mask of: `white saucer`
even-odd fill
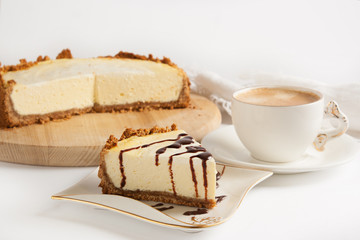
[[[217,170],[222,174],[218,182],[216,193],[220,199],[216,207],[199,215],[194,214],[184,215],[185,212],[196,211],[197,208],[193,207],[182,206],[174,204],[160,204],[156,202],[141,201],[117,195],[103,194],[98,186],[100,180],[97,175],[98,169],[94,170],[92,173],[69,188],[52,196],[53,199],[68,200],[88,204],[106,209],[112,210],[118,213],[126,215],[151,223],[156,224],[160,226],[182,230],[188,232],[197,232],[206,229],[211,228],[223,223],[233,215],[240,205],[242,201],[247,194],[254,186],[274,174],[268,171],[241,168],[239,167],[233,167],[217,164]],[[165,207],[166,212],[159,209]],[[96,217],[95,211],[93,216]]]
[[[212,132],[203,138],[202,144],[214,157],[217,161],[234,166],[249,167],[267,170],[269,170],[275,173],[286,174],[316,171],[343,164],[352,160],[360,155],[360,144],[358,140],[350,136],[345,134],[327,143],[323,152],[318,152],[311,146],[304,155],[302,159],[294,162],[286,163],[271,163],[257,160],[251,157],[249,153],[238,138],[233,125],[220,128]]]

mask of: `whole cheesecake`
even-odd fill
[[[116,194],[142,200],[156,201],[198,207],[213,208],[216,204],[215,198],[216,180],[216,164],[210,153],[183,130],[178,130],[174,124],[171,128],[167,128],[137,129],[139,130],[126,129],[119,140],[111,135],[100,155],[100,165],[98,175],[101,180],[100,185],[104,194]]]
[[[28,62],[20,59],[20,64],[13,66],[5,66],[0,69],[0,128],[13,127],[45,122],[55,119],[63,119],[68,118],[72,115],[90,112],[137,111],[145,109],[172,108],[180,108],[187,107],[190,101],[189,88],[190,83],[184,71],[171,62],[168,58],[160,59],[153,58],[151,54],[147,57],[130,53],[121,52],[114,56],[83,59],[73,59],[70,50],[65,49],[58,56],[56,60],[51,60],[47,57],[40,57],[34,62]]]

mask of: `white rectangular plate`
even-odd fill
[[[187,231],[197,231],[218,225],[229,219],[237,209],[246,195],[254,186],[274,174],[269,171],[226,166],[228,165],[217,164],[217,169],[222,175],[218,182],[218,187],[216,191],[216,195],[220,201],[214,209],[208,210],[203,214],[196,214],[184,215],[185,212],[193,211],[197,211],[197,208],[165,203],[163,204],[155,202],[145,201],[140,201],[121,196],[115,195],[102,194],[101,190],[98,186],[100,180],[97,175],[98,169],[97,169],[79,182],[65,190],[52,196],[52,199],[67,200],[94,205],[115,211],[141,220],[171,228],[175,228]]]

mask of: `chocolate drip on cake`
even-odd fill
[[[121,150],[119,155],[120,169],[121,174],[122,176],[121,183],[120,185],[122,189],[125,186],[126,182],[125,170],[123,164],[123,153],[126,152],[137,149],[138,149],[142,146],[137,146],[139,147],[128,148],[130,149]]]
[[[173,160],[173,156],[177,155],[181,155],[180,154],[176,154],[169,157],[169,170],[170,176],[172,187],[172,189],[175,197],[177,195],[175,187],[175,185],[173,177],[172,164]],[[182,152],[181,154],[183,154]]]
[[[124,187],[126,183],[126,178],[123,163],[123,153],[126,152],[137,149],[141,148],[145,148],[155,144],[164,142],[169,141],[178,141],[182,136],[186,136],[189,134],[184,133],[180,133],[176,139],[167,139],[155,142],[149,144],[145,144],[140,146],[127,149],[121,150],[119,156],[120,167],[120,171],[122,176],[121,184],[120,185],[122,189]],[[155,165],[158,166],[158,153],[156,156],[156,161]],[[183,141],[179,142],[182,143]],[[165,152],[166,148],[164,151]],[[186,140],[185,142],[187,142]]]
[[[183,145],[188,145],[192,143],[194,143],[193,138],[190,136],[186,136],[178,140],[174,143],[164,148],[167,148],[165,149],[170,148],[179,148]]]
[[[173,157],[176,156],[188,153],[193,153],[202,152],[202,153],[192,156],[189,159],[190,168],[192,175],[192,179],[194,183],[195,192],[197,197],[199,196],[198,191],[197,185],[197,181],[195,171],[193,164],[193,158],[200,158],[202,161],[203,175],[203,179],[205,191],[205,199],[207,199],[207,189],[208,185],[207,178],[207,161],[211,155],[206,149],[200,146],[188,146],[184,152],[177,153],[170,156],[168,161],[170,178],[174,195],[175,196],[177,195],[176,190],[173,173],[172,169]],[[122,178],[121,180],[120,187],[123,188],[126,184],[126,178],[125,171],[123,163],[123,153],[141,148],[145,148],[150,146],[156,144],[168,141],[175,141],[174,143],[167,146],[161,148],[156,151],[155,160],[155,165],[158,166],[159,164],[159,155],[165,153],[168,148],[174,148],[178,149],[184,145],[188,145],[194,143],[194,141],[192,137],[185,133],[180,133],[176,139],[167,139],[150,143],[135,147],[127,149],[121,150],[119,155],[120,169],[121,174]]]
[[[167,148],[179,148],[183,145],[187,145],[193,143],[193,139],[191,136],[187,136],[186,132],[178,135],[177,139],[174,139],[175,143],[172,144],[168,146],[161,148],[156,151],[155,161],[155,165],[158,166],[159,159],[159,155],[165,153]],[[185,136],[187,137],[182,138],[180,137]]]
[[[173,192],[176,197],[176,193],[175,184],[173,178],[173,173],[172,168],[173,158],[174,156],[178,156],[184,154],[189,153],[188,149],[187,151],[179,153],[174,154],[169,157],[169,162],[168,160],[169,168],[170,178],[171,180]],[[187,147],[186,149],[190,148],[191,147]],[[194,175],[194,172],[193,173]]]
[[[209,158],[209,157],[213,156],[208,152],[206,151],[204,152],[194,156],[190,157],[190,161],[191,160],[195,157],[197,157],[201,159],[202,160],[203,176],[205,192],[205,198],[207,201],[207,189],[208,185],[207,180],[207,165],[206,163]]]
[[[157,161],[160,154],[165,153],[166,149],[171,148],[179,148],[183,145],[187,145],[193,143],[194,143],[193,138],[190,136],[182,135],[186,137],[184,137],[179,139],[174,143],[168,146],[161,148],[156,151],[156,155]],[[187,153],[187,151],[185,152],[183,152],[171,155],[169,158],[168,165],[169,163],[169,168],[170,178],[174,195],[176,196],[177,195],[175,185],[173,178],[173,174],[172,167],[173,157]],[[180,133],[179,136],[181,135]]]
[[[190,167],[192,175],[192,179],[194,183],[195,190],[196,196],[196,197],[200,196],[198,194],[197,181],[195,171],[193,164],[193,157],[190,157],[189,161],[190,165]],[[187,151],[187,152],[191,153],[202,152],[206,152],[206,149],[200,146],[188,146],[190,147],[186,147]]]
[[[186,151],[184,152],[179,153],[171,155],[168,162],[169,166],[169,170],[172,187],[174,195],[176,196],[176,191],[175,184],[173,178],[173,173],[172,169],[173,157],[187,153],[193,153],[201,151],[206,151],[205,148],[198,146],[188,146],[190,147],[186,147]],[[179,139],[174,143],[168,146],[161,148],[156,151],[156,161],[158,161],[158,159],[159,155],[165,153],[166,149],[171,148],[181,148],[182,145],[188,145],[194,143],[193,138],[190,136],[182,135],[186,137],[184,137]],[[192,160],[193,156],[190,159],[190,168],[192,173],[192,177],[195,187],[196,197],[198,197],[197,182]]]
[[[193,165],[193,158],[197,157],[201,159],[202,159],[203,174],[204,180],[205,195],[205,199],[207,199],[207,187],[208,185],[207,180],[206,165],[206,161],[210,158],[208,157],[212,156],[208,151],[207,153],[206,149],[200,146],[188,146],[190,147],[186,147],[187,151],[175,154],[170,156],[169,159],[169,168],[172,186],[173,191],[175,196],[176,196],[175,184],[173,180],[173,176],[172,167],[173,157],[187,153],[189,153],[204,152],[194,156],[191,156],[189,160],[191,172],[192,172],[192,179],[194,183],[195,189],[196,197],[198,197],[198,193],[196,176],[195,171]]]
[[[151,145],[160,143],[168,141],[177,141],[183,136],[187,136],[187,134],[185,133],[181,133],[181,135],[180,133],[176,139],[167,139],[155,142],[148,144],[142,145],[141,148],[145,148],[151,146]],[[158,163],[159,158],[158,160],[158,155],[164,153],[166,150],[166,148],[163,148],[159,149],[156,153],[156,157],[155,164],[156,166],[160,165]]]

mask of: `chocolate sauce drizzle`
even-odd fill
[[[189,216],[190,215],[199,215],[208,213],[208,210],[205,208],[199,208],[195,211],[188,211],[183,213],[183,215]]]
[[[217,170],[216,179],[216,188],[220,187],[219,186],[218,180],[219,181],[220,180],[224,173],[226,166],[223,166],[221,173],[218,171]]]
[[[151,206],[155,208],[157,207],[165,205],[162,203],[158,203],[154,205]]]
[[[195,189],[196,197],[198,197],[198,193],[197,182],[195,171],[193,164],[193,157],[190,157],[189,161],[190,165],[190,167],[192,175],[192,181],[193,179]],[[186,148],[188,152],[192,153],[199,152],[206,152],[206,149],[200,146],[196,146],[192,147],[191,146]]]
[[[185,133],[180,133],[176,139],[167,139],[155,142],[148,144],[143,145],[127,149],[121,150],[119,154],[120,171],[122,176],[121,184],[120,185],[122,189],[124,187],[126,183],[126,178],[123,163],[123,153],[126,152],[137,149],[141,148],[145,148],[150,146],[154,144],[160,143],[168,141],[175,141],[179,140],[182,136],[187,136],[187,134]],[[157,157],[155,165],[158,166],[158,159]]]
[[[170,210],[168,209],[173,209],[174,207],[175,206],[170,206],[168,207],[156,208],[157,210],[161,211]]]
[[[120,169],[121,174],[122,176],[121,183],[120,185],[122,189],[125,186],[126,182],[126,178],[123,163],[123,153],[126,152],[137,149],[138,149],[142,146],[137,146],[139,147],[128,148],[130,149],[121,150],[119,155]]]
[[[216,177],[216,181],[220,180],[221,176],[220,172],[217,172]]]
[[[173,157],[176,156],[188,153],[205,152],[206,150],[206,149],[200,146],[188,146],[187,148],[186,146],[186,151],[184,152],[174,154],[169,157],[169,170],[172,186],[173,192],[175,196],[177,195],[175,187],[175,184],[173,180],[173,176],[172,167]],[[197,157],[201,154],[194,156],[190,157],[190,161],[189,159],[190,165],[190,169],[192,173],[192,177],[195,187],[196,197],[198,197],[197,183],[195,171],[193,167],[193,160],[191,160],[195,157]]]
[[[158,166],[159,159],[159,155],[165,153],[168,148],[179,148],[183,145],[188,145],[192,143],[194,143],[193,140],[194,139],[190,136],[186,136],[188,135],[185,133],[181,134],[179,134],[177,139],[175,139],[175,143],[172,144],[168,146],[161,148],[156,151],[155,161],[155,165]],[[181,138],[179,137],[184,136],[186,137]]]
[[[173,207],[175,206],[163,207],[160,206],[163,206],[164,204],[163,203],[159,203],[152,206],[153,207],[160,211],[164,211],[167,210],[175,208]],[[161,207],[160,209],[159,207],[160,207]]]
[[[204,152],[197,155],[190,157],[190,164],[192,175],[192,179],[194,183],[196,195],[196,197],[198,197],[198,193],[196,176],[195,171],[193,167],[193,158],[197,157],[201,159],[202,159],[203,175],[204,179],[205,195],[205,199],[207,199],[207,185],[208,187],[207,181],[206,166],[206,162],[209,158],[211,155],[210,153],[206,151],[206,149],[200,146],[196,146],[198,147],[192,147],[192,149],[188,149],[187,147],[188,152]]]
[[[171,146],[175,144],[182,139],[179,139],[183,136],[187,136],[187,134],[185,133],[180,133],[176,139],[168,139],[155,142],[148,144],[143,145],[140,147],[144,148],[150,146],[154,144],[160,143],[168,141],[176,141],[175,143],[169,146],[164,148],[161,148],[156,151],[155,164],[157,167],[159,164],[159,160],[158,156],[166,151],[166,148],[174,148],[176,147]],[[191,137],[190,137],[191,139],[193,138]]]
[[[220,195],[222,196],[217,196],[215,197],[216,201],[216,204],[220,203],[226,196],[227,195]]]
[[[177,195],[174,181],[173,177],[172,165],[173,161],[173,157],[176,156],[188,153],[192,153],[203,152],[201,153],[190,157],[189,162],[195,189],[196,197],[199,197],[198,193],[197,182],[195,171],[193,164],[193,158],[199,158],[202,160],[203,176],[205,192],[205,199],[207,199],[207,190],[208,186],[207,177],[207,165],[206,163],[210,156],[212,156],[206,149],[200,146],[188,146],[184,152],[177,153],[170,156],[168,161],[170,178],[173,192],[175,196]],[[155,160],[155,165],[158,166],[159,164],[159,155],[165,153],[168,148],[174,148],[178,149],[184,145],[188,145],[194,143],[193,138],[185,133],[180,133],[176,139],[167,139],[127,149],[121,150],[119,155],[120,167],[122,178],[120,185],[122,189],[126,183],[126,178],[123,163],[123,153],[133,150],[141,148],[145,148],[151,146],[151,145],[168,141],[176,141],[172,144],[161,148],[156,151]]]

